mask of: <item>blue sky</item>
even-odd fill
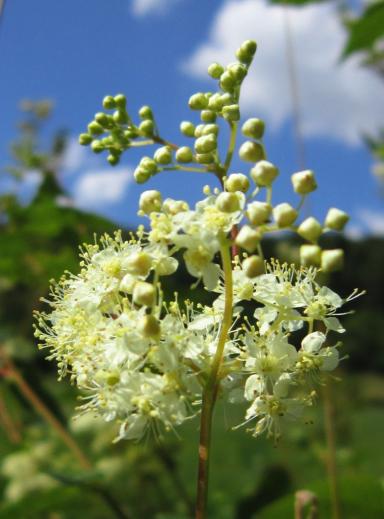
[[[284,30],[284,16],[288,16],[294,44],[307,166],[316,172],[320,188],[311,199],[310,209],[321,219],[329,206],[337,206],[351,213],[350,235],[357,235],[362,232],[384,233],[384,210],[377,183],[371,171],[373,160],[361,141],[361,131],[376,131],[384,119],[384,84],[372,73],[359,67],[357,57],[340,66],[337,62],[345,37],[332,4],[292,9],[287,13],[280,7],[271,7],[262,0],[94,0],[55,2],[51,0],[7,1],[0,28],[0,164],[9,163],[8,144],[16,134],[16,124],[20,117],[18,105],[22,98],[38,99],[49,97],[55,101],[55,111],[45,136],[58,127],[66,127],[72,137],[60,177],[77,205],[106,215],[125,226],[139,222],[136,214],[137,198],[143,187],[132,184],[131,172],[140,156],[128,153],[119,167],[112,170],[99,156],[94,156],[76,144],[76,137],[99,109],[103,95],[125,92],[132,114],[144,103],[153,106],[163,136],[180,143],[186,142],[177,129],[182,119],[197,120],[187,107],[188,97],[197,90],[211,90],[215,85],[204,73],[207,64],[214,60],[225,62],[233,60],[233,52],[244,37],[258,40],[259,47],[252,74],[247,79],[243,95],[244,116],[263,116],[267,125],[266,143],[269,159],[280,167],[281,175],[276,187],[275,202],[292,200],[289,176],[298,169],[292,123],[292,104],[289,87]],[[196,201],[207,180],[191,173],[169,173],[145,186],[159,188],[168,196]],[[248,167],[236,159],[232,170],[247,172]]]

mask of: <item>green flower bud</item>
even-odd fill
[[[219,79],[224,70],[223,66],[215,62],[208,66],[208,73],[211,77],[215,79]]]
[[[270,186],[278,175],[280,171],[273,164],[265,160],[261,160],[252,168],[250,173],[253,180],[257,186],[265,187]]]
[[[254,255],[247,258],[242,262],[242,266],[245,273],[248,278],[253,278],[265,273],[265,267],[263,259],[260,256]]]
[[[250,185],[248,177],[243,174],[239,173],[232,173],[225,181],[225,189],[229,192],[234,192],[238,191],[245,192],[248,190]]]
[[[220,102],[223,107],[229,105],[234,104],[234,101],[232,95],[229,93],[225,93],[220,95]]]
[[[261,233],[247,225],[244,225],[240,230],[235,240],[235,244],[240,247],[251,253],[256,249],[262,237]]]
[[[164,146],[155,151],[154,160],[159,164],[166,165],[171,163],[172,161],[172,155],[171,148],[168,146]]]
[[[91,144],[92,151],[95,153],[101,153],[105,148],[101,141],[99,140],[94,140]]]
[[[244,136],[254,139],[261,139],[263,136],[265,128],[265,123],[261,119],[255,118],[251,118],[244,122],[241,130]]]
[[[238,103],[233,105],[228,105],[223,107],[222,112],[223,117],[228,121],[232,122],[236,122],[240,120],[240,112]]]
[[[298,215],[297,211],[288,203],[282,203],[278,205],[273,209],[273,215],[278,227],[282,228],[287,227],[294,223]]]
[[[211,134],[213,134],[217,136],[219,132],[219,126],[216,124],[206,124],[205,126],[204,124],[200,135],[198,136],[203,136]]]
[[[222,192],[217,196],[215,204],[218,209],[223,212],[229,213],[237,211],[240,209],[240,202],[238,197],[236,193],[228,192]]]
[[[208,107],[208,100],[205,94],[200,92],[195,94],[191,96],[188,103],[190,108],[194,110],[202,110]]]
[[[212,164],[215,160],[215,158],[213,154],[211,153],[205,153],[203,154],[196,154],[196,162],[200,164]]]
[[[225,91],[226,92],[232,92],[234,89],[237,83],[236,79],[230,72],[226,71],[221,75],[219,84],[220,84],[221,89]]]
[[[142,276],[147,277],[152,267],[152,259],[150,255],[144,252],[137,252],[130,255],[125,262],[125,267],[129,273],[138,276]]]
[[[200,154],[208,153],[214,151],[217,147],[217,140],[215,135],[213,134],[208,134],[210,135],[203,136],[196,139],[194,146],[196,152]]]
[[[125,138],[130,139],[134,139],[138,137],[139,135],[139,133],[137,129],[133,127],[128,128],[130,129],[124,130],[123,134]]]
[[[272,209],[271,205],[264,202],[256,201],[248,204],[246,214],[250,222],[254,225],[260,225],[265,223],[269,219]]]
[[[182,121],[180,125],[180,130],[182,134],[188,137],[194,137],[195,135],[195,127],[193,123],[188,121]]]
[[[234,78],[239,82],[240,82],[246,77],[247,73],[247,68],[242,64],[237,62],[229,64],[227,68],[227,69]]]
[[[99,112],[95,114],[95,119],[102,127],[107,128],[111,126],[111,117],[106,114],[102,112]]]
[[[108,161],[110,165],[114,166],[118,164],[120,162],[120,158],[119,155],[115,154],[109,154],[107,157],[107,161]]]
[[[161,193],[156,190],[148,190],[143,192],[140,196],[139,202],[139,206],[140,210],[144,212],[145,214],[149,214],[153,212],[160,212],[162,204],[162,200]]]
[[[139,117],[144,120],[149,119],[153,119],[153,114],[152,110],[149,106],[145,105],[141,107],[138,113],[139,113]]]
[[[114,100],[117,108],[123,111],[125,111],[126,107],[126,96],[123,94],[119,94],[114,97]]]
[[[206,125],[202,124],[198,124],[195,129],[194,136],[197,137],[197,138],[202,136]]]
[[[119,124],[126,124],[128,121],[128,116],[126,112],[124,110],[118,109],[113,113],[113,117],[112,115],[114,121]]]
[[[313,217],[309,217],[303,221],[297,229],[297,233],[306,240],[316,242],[322,233],[322,227],[318,220]]]
[[[236,52],[236,56],[239,60],[241,62],[246,64],[250,64],[256,51],[257,47],[257,45],[255,41],[251,40],[245,40],[240,47]]]
[[[155,128],[153,120],[149,119],[146,119],[140,123],[139,128],[140,131],[144,136],[149,137],[153,136],[154,132],[154,128]]]
[[[349,220],[349,215],[345,212],[339,209],[335,208],[330,208],[327,214],[324,225],[328,228],[334,230],[338,231],[342,231]]]
[[[134,177],[135,181],[139,184],[142,184],[148,181],[151,176],[151,173],[145,169],[138,166],[134,171]]]
[[[143,157],[140,161],[139,165],[140,165],[141,168],[146,170],[151,174],[156,173],[157,171],[157,166],[156,161],[149,157]]]
[[[145,315],[138,323],[138,330],[142,333],[144,337],[156,339],[160,337],[161,329],[160,324],[156,317],[152,315]]]
[[[188,163],[192,162],[193,158],[193,153],[190,147],[184,146],[179,148],[176,152],[175,157],[177,162],[184,163]]]
[[[301,195],[305,195],[313,191],[317,188],[317,184],[314,175],[313,171],[309,170],[298,172],[292,175],[291,178],[293,186],[295,192]]]
[[[341,249],[335,249],[331,250],[324,250],[321,255],[321,269],[325,272],[331,272],[342,269],[344,261],[344,251]]]
[[[262,146],[258,143],[251,141],[245,141],[241,146],[239,150],[239,155],[242,160],[248,162],[257,162],[265,158],[264,150]]]
[[[95,135],[99,135],[105,132],[104,131],[103,127],[100,124],[95,121],[92,121],[92,122],[88,124],[88,130],[90,134]]]
[[[155,301],[156,291],[153,285],[147,282],[140,281],[135,284],[133,291],[132,297],[135,304],[142,306],[152,307]]]
[[[200,115],[201,120],[206,123],[213,123],[216,121],[216,117],[217,117],[215,112],[211,110],[206,110],[203,110]]]
[[[221,95],[217,93],[214,93],[209,99],[208,104],[208,108],[213,111],[218,112],[221,110],[223,105],[221,101]]]
[[[80,145],[88,145],[93,141],[93,137],[87,133],[83,133],[79,135],[78,141]]]
[[[116,103],[114,98],[111,96],[105,96],[102,103],[104,108],[110,110],[110,109],[114,109],[116,107]]]
[[[304,266],[319,266],[321,261],[321,248],[317,245],[302,245],[300,248],[300,263]]]

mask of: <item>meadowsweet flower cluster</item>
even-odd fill
[[[355,292],[346,300],[317,282],[317,271],[330,272],[343,266],[342,249],[323,250],[319,242],[324,231],[341,231],[348,220],[348,214],[332,207],[322,223],[314,217],[300,218],[300,210],[307,196],[318,187],[312,170],[298,171],[291,176],[293,192],[299,198],[295,206],[287,202],[273,203],[273,185],[279,175],[279,169],[267,159],[263,142],[264,122],[257,118],[250,118],[240,127],[245,140],[238,149],[239,157],[252,166],[244,173],[230,171],[240,116],[239,93],[256,49],[255,42],[246,41],[237,51],[238,61],[225,67],[215,63],[209,67],[209,75],[218,81],[218,92],[194,93],[189,100],[190,109],[200,112],[201,125],[184,120],[180,128],[183,136],[195,139],[193,147],[171,143],[161,136],[151,109],[145,105],[138,111],[142,122],[136,126],[127,111],[125,96],[106,96],[103,104],[105,109],[116,109],[112,116],[100,111],[80,139],[81,144],[91,144],[94,152],[109,151],[108,161],[114,166],[129,147],[159,144],[152,157],[146,156],[140,162],[133,176],[140,184],[164,170],[183,170],[214,175],[218,187],[205,186],[203,198],[192,209],[185,200],[164,199],[157,190],[146,190],[140,195],[139,214],[148,221],[126,240],[119,231],[114,237],[104,235],[100,241],[82,248],[79,275],[67,274],[52,286],[48,312],[37,314],[36,334],[42,347],[48,349],[48,358],[57,362],[60,379],[67,374],[85,398],[80,412],[93,412],[120,425],[119,438],[141,438],[147,431],[170,430],[204,410],[203,417],[212,412],[216,398],[248,404],[245,419],[255,436],[264,432],[277,438],[284,420],[299,418],[314,401],[322,373],[334,370],[339,362],[339,343],[329,338],[329,332],[345,332],[339,320],[340,308],[359,294]],[[176,272],[182,261],[190,275],[216,298],[210,307],[188,301],[164,300],[162,282]],[[283,264],[264,257],[262,244],[264,236],[287,229],[301,237],[300,266]],[[220,123],[229,126],[230,135],[227,152],[221,158],[218,143]]]

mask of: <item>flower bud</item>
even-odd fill
[[[255,118],[251,118],[244,122],[241,130],[244,136],[250,138],[260,140],[263,136],[265,128],[265,123],[261,119]]]
[[[162,203],[162,199],[160,191],[155,190],[148,190],[143,192],[140,196],[139,202],[139,206],[140,210],[147,214],[160,211]]]
[[[195,147],[195,151],[200,154],[203,154],[211,152],[215,150],[217,146],[217,140],[215,135],[213,134],[208,134],[210,135],[202,136],[196,139],[194,146]]]
[[[220,95],[220,102],[223,107],[232,104],[234,104],[234,100],[231,94],[229,93],[225,93]]]
[[[222,114],[224,118],[225,119],[230,122],[236,122],[240,120],[240,112],[238,103],[233,105],[230,105],[224,106],[222,110]]]
[[[239,150],[239,155],[242,160],[248,162],[257,162],[265,158],[264,151],[263,147],[258,143],[251,141],[245,141],[241,146]]]
[[[235,87],[237,82],[235,77],[228,71],[226,71],[221,75],[219,84],[220,84],[221,89],[225,91],[225,92],[229,92],[233,91]]]
[[[256,201],[248,204],[246,214],[250,222],[254,225],[260,225],[264,223],[269,219],[272,209],[271,205],[264,202]]]
[[[126,124],[128,121],[128,116],[125,110],[118,109],[113,113],[113,117],[112,115],[114,121],[119,124]]]
[[[202,124],[198,124],[195,129],[194,136],[197,138],[201,137],[203,134],[204,128],[205,130],[206,125]]]
[[[117,165],[120,161],[120,155],[118,154],[114,154],[110,153],[107,157],[107,160],[111,166],[113,166]]]
[[[143,168],[140,166],[138,166],[134,171],[134,177],[135,181],[139,184],[142,184],[148,181],[151,176],[151,173],[147,170]]]
[[[201,131],[201,135],[198,136],[213,134],[217,136],[219,132],[219,126],[216,124],[205,124],[207,125],[202,125],[203,127]]]
[[[295,192],[301,195],[305,195],[315,190],[317,186],[313,171],[309,170],[298,172],[292,175],[291,178],[293,186]]]
[[[245,259],[242,263],[242,267],[247,277],[252,278],[259,276],[265,272],[265,267],[263,259],[260,256],[254,255]]]
[[[244,225],[240,230],[235,240],[235,244],[240,247],[251,253],[256,249],[262,237],[262,234],[254,229],[247,225]]]
[[[344,251],[341,249],[334,249],[330,250],[324,250],[321,255],[321,269],[325,272],[331,272],[342,269],[344,261]]]
[[[103,128],[98,122],[94,121],[92,121],[92,122],[88,124],[88,130],[90,134],[94,135],[98,135],[104,133],[104,129]]]
[[[142,120],[153,119],[153,114],[152,110],[149,106],[145,105],[139,109],[139,116]]]
[[[195,127],[193,123],[188,121],[182,121],[180,125],[180,130],[182,134],[188,137],[194,137],[195,135]]]
[[[89,134],[87,133],[83,133],[79,135],[78,141],[80,145],[88,145],[93,141],[93,137]]]
[[[232,173],[225,181],[225,189],[229,192],[234,192],[238,191],[245,192],[249,189],[249,184],[250,186],[249,180],[244,174],[238,173]]]
[[[209,123],[213,123],[216,121],[216,117],[217,117],[215,112],[211,110],[205,109],[206,110],[202,110],[200,116],[202,122]]]
[[[111,126],[111,117],[108,115],[102,112],[99,112],[95,114],[95,119],[99,124],[105,128],[107,128]]]
[[[204,93],[199,93],[193,94],[190,98],[188,103],[190,108],[194,110],[202,110],[208,107],[208,100]]]
[[[349,220],[349,215],[345,212],[339,209],[335,208],[330,208],[326,216],[325,223],[325,227],[334,230],[338,231],[342,231],[345,226]]]
[[[205,153],[203,154],[196,154],[196,162],[200,164],[211,164],[214,162],[215,158],[213,154],[211,153]]]
[[[159,338],[161,331],[160,324],[156,317],[152,315],[145,315],[138,323],[138,329],[145,337],[150,338]]]
[[[234,212],[240,210],[240,202],[238,197],[236,193],[228,192],[221,192],[216,199],[216,206],[220,211],[228,213]]]
[[[303,221],[297,229],[297,233],[306,240],[316,242],[322,233],[322,227],[318,220],[313,217],[309,217]]]
[[[302,245],[300,248],[300,261],[301,265],[306,266],[319,266],[321,261],[321,248],[317,245]]]
[[[149,137],[153,136],[155,127],[154,124],[153,120],[149,119],[146,119],[140,123],[139,128],[140,131],[144,136]]]
[[[184,163],[188,163],[192,161],[193,159],[193,153],[190,147],[184,146],[179,148],[176,152],[175,157],[177,162]]]
[[[171,163],[172,161],[172,154],[171,150],[169,146],[164,146],[155,151],[154,160],[159,164],[166,165]]]
[[[247,68],[241,63],[236,62],[228,65],[227,69],[234,78],[239,82],[240,82],[246,77],[247,73]]]
[[[150,255],[144,252],[140,251],[132,254],[127,259],[124,265],[129,273],[133,275],[140,276],[148,276],[149,272],[152,267],[152,259]]]
[[[104,108],[109,110],[112,109],[116,108],[116,104],[115,99],[111,96],[105,96],[102,103]]]
[[[221,95],[217,93],[214,93],[209,99],[208,104],[208,108],[216,112],[220,111],[222,109],[223,105],[221,101]]]
[[[245,40],[240,47],[236,52],[236,56],[239,60],[241,62],[246,64],[250,64],[256,51],[257,47],[257,45],[255,41],[251,40]]]
[[[276,206],[273,210],[273,215],[278,227],[282,228],[287,227],[294,223],[298,215],[297,211],[288,203],[281,203]]]
[[[132,297],[135,304],[142,306],[153,306],[155,300],[156,290],[152,284],[144,281],[140,281],[135,284],[133,291]]]
[[[142,169],[146,170],[151,174],[153,174],[157,172],[157,166],[156,161],[149,157],[143,157],[140,161],[139,165]]]
[[[92,151],[95,153],[101,153],[105,148],[103,144],[100,140],[93,140],[93,142],[91,144]]]
[[[123,94],[119,94],[114,97],[114,100],[117,108],[121,110],[125,111],[126,107],[126,96]]]
[[[208,66],[208,73],[211,77],[215,79],[219,79],[224,70],[223,66],[215,62]]]
[[[263,187],[270,186],[275,179],[279,173],[278,169],[271,163],[265,160],[261,160],[251,169],[250,174],[256,185]]]

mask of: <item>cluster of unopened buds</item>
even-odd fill
[[[148,431],[158,432],[162,425],[167,431],[199,413],[208,387],[218,397],[230,402],[248,403],[245,419],[256,436],[264,432],[277,438],[285,421],[298,418],[313,404],[322,373],[334,370],[339,362],[339,343],[329,339],[329,332],[345,332],[338,318],[341,306],[358,296],[357,291],[344,299],[316,281],[318,271],[329,272],[341,268],[344,255],[342,249],[322,250],[318,242],[324,231],[342,231],[348,220],[348,214],[335,208],[329,210],[323,223],[312,217],[300,221],[300,210],[307,195],[317,188],[314,172],[307,170],[292,174],[293,191],[299,196],[296,208],[288,203],[272,204],[273,185],[279,174],[278,168],[267,160],[263,144],[264,122],[257,118],[249,119],[240,127],[245,140],[239,148],[239,157],[252,165],[248,174],[230,172],[240,117],[239,93],[256,49],[255,42],[245,41],[236,53],[238,60],[225,68],[216,63],[209,66],[208,73],[218,81],[218,92],[195,93],[189,100],[190,109],[200,111],[201,124],[181,122],[181,134],[195,139],[193,147],[176,145],[161,137],[150,108],[142,107],[139,112],[142,122],[136,127],[127,111],[124,95],[108,96],[103,101],[104,109],[116,109],[112,116],[100,111],[80,139],[80,144],[90,144],[95,152],[108,151],[108,162],[116,164],[124,151],[134,146],[161,145],[152,156],[143,157],[135,171],[135,181],[142,183],[163,170],[182,170],[212,173],[221,187],[204,187],[204,196],[192,209],[185,200],[164,199],[157,190],[145,190],[140,197],[139,214],[148,218],[149,227],[142,226],[125,241],[119,231],[114,237],[105,235],[97,243],[83,246],[80,274],[68,274],[52,285],[49,312],[37,314],[36,334],[42,347],[49,349],[48,358],[57,361],[60,378],[66,375],[82,390],[84,401],[82,412],[93,412],[120,424],[119,438],[140,438]],[[216,298],[210,307],[188,301],[164,300],[162,279],[177,272],[180,260],[184,262],[190,275]],[[281,264],[276,260],[263,258],[262,240],[265,236],[283,230],[297,233],[305,242],[300,249],[301,266]],[[218,143],[220,124],[229,125],[229,143],[225,156],[221,158]]]

